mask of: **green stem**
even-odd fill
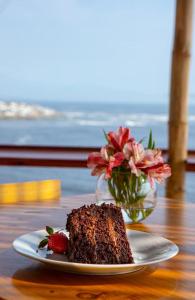
[[[118,171],[112,173],[112,178],[107,180],[108,184],[108,188],[117,205],[119,205],[124,208],[129,217],[131,218],[134,223],[138,220],[140,213],[142,214],[142,219],[143,219],[151,213],[151,209],[147,210],[144,208],[144,204],[143,202],[147,194],[143,194],[141,193],[143,185],[146,181],[146,177],[142,175],[141,174],[138,178],[135,174],[129,172],[129,173],[122,172]]]

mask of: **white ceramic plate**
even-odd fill
[[[122,274],[136,271],[140,269],[145,266],[158,263],[169,259],[173,257],[177,254],[179,250],[177,246],[169,240],[159,236],[144,232],[140,231],[131,230],[127,229],[127,236],[130,243],[131,248],[134,259],[134,264],[118,264],[110,265],[74,263],[68,261],[65,255],[53,254],[48,253],[47,249],[37,251],[37,246],[46,234],[45,230],[41,230],[33,232],[23,235],[19,237],[13,242],[13,246],[16,251],[21,254],[32,259],[42,262],[53,268],[62,270],[66,272],[85,274],[98,275],[111,275]],[[64,231],[67,235],[69,234],[65,231]]]

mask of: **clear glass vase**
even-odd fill
[[[104,173],[98,178],[96,190],[96,200],[97,204],[108,203],[113,203],[118,206],[122,208],[123,217],[126,224],[138,223],[142,221],[148,217],[153,211],[156,205],[156,185],[152,189],[149,182],[145,176],[136,177],[135,175],[129,172],[117,172],[112,174],[112,179],[105,179]]]

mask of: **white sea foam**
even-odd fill
[[[24,136],[19,137],[16,142],[16,144],[23,145],[23,144],[27,144],[32,140],[32,136],[28,135],[24,135]]]
[[[102,112],[94,112],[68,111],[63,113],[63,116],[66,122],[77,125],[84,126],[112,126],[116,125],[121,124],[132,127],[143,127],[149,125],[155,125],[165,123],[169,122],[168,121],[168,115],[166,114],[156,114],[134,113],[130,114],[120,113],[118,114]],[[190,122],[195,122],[195,116],[190,114],[189,119]]]
[[[33,105],[25,103],[18,102],[12,101],[0,101],[0,119],[32,119],[51,118],[56,117],[60,115],[60,113],[59,113],[53,109],[46,107],[38,105]]]
[[[44,106],[36,105],[31,105],[26,103],[14,102],[8,102],[0,101],[0,119],[45,119],[49,119],[54,117],[59,119],[63,124],[63,126],[70,126],[74,125],[83,126],[118,126],[118,124],[131,127],[140,127],[157,125],[164,124],[168,123],[168,115],[164,113],[128,113],[122,112],[94,111],[76,110],[60,112],[54,109],[49,108]],[[189,122],[191,123],[195,122],[195,115],[189,115]]]
[[[86,112],[70,111],[68,112],[64,112],[63,115],[66,122],[70,122],[71,124],[75,124],[83,126],[110,126],[120,124],[118,123],[123,124],[127,126],[135,127],[138,126],[140,127],[145,126],[148,124],[162,123],[166,123],[168,120],[168,116],[165,114],[142,114],[144,113],[136,114],[131,114],[119,113],[119,114],[100,112]]]
[[[78,120],[77,119],[76,124],[83,126],[108,126],[112,124],[110,121],[93,120]]]

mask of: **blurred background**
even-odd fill
[[[163,148],[167,148],[168,144],[167,134],[170,81],[171,59],[173,44],[176,2],[172,0],[167,1],[157,0],[106,1],[42,0],[0,0],[0,144],[25,145],[82,146],[100,146],[105,143],[103,131],[114,130],[120,125],[130,127],[132,132],[138,139],[148,136],[148,131],[152,128],[156,145]],[[62,191],[64,195],[94,192],[96,179],[90,176],[90,171],[86,169],[58,168],[39,168],[0,166],[0,183],[56,178],[62,179]],[[189,101],[189,132],[188,149],[195,149],[195,48],[192,44],[192,56],[190,78]],[[186,178],[187,201],[193,201],[195,173],[189,173]],[[162,196],[164,192],[162,187],[159,192]],[[195,30],[193,30],[193,41],[195,41]]]

